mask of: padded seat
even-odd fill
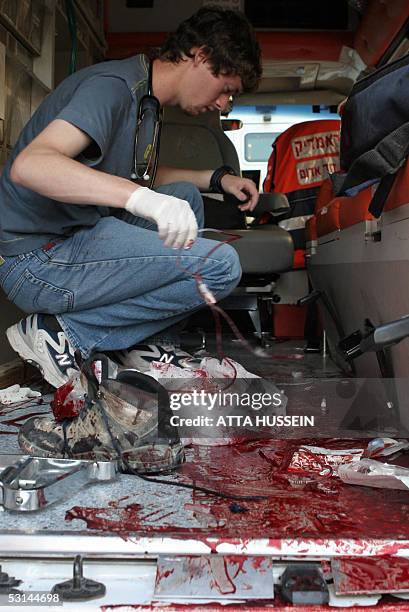
[[[409,204],[409,157],[405,164],[400,171],[399,171],[393,184],[384,207],[384,212]]]
[[[365,189],[354,196],[348,197],[336,197],[328,201],[329,192],[327,183],[324,188],[320,193],[318,198],[315,216],[308,221],[308,231],[312,237],[315,228],[317,237],[321,237],[334,231],[341,230],[361,222],[375,219],[368,210],[372,197],[372,186]]]
[[[223,165],[229,165],[240,175],[240,168],[237,153],[233,145],[221,128],[220,117],[218,111],[205,113],[195,116],[187,115],[177,107],[167,107],[165,110],[159,163],[168,166],[198,170],[213,168]],[[244,213],[241,220],[229,226],[218,223],[215,229],[224,229],[243,236],[240,240],[235,241],[231,244],[239,254],[244,277],[261,275],[264,279],[271,275],[270,283],[281,272],[291,269],[293,258],[293,244],[290,234],[285,230],[274,225],[268,225],[261,231],[259,227],[246,230]],[[260,203],[252,214],[257,217],[266,210],[271,211],[274,205],[270,208],[262,198],[268,196],[284,197],[279,194],[260,194]],[[222,234],[206,232],[206,237],[218,240],[226,240]],[[221,201],[216,204],[222,214],[225,203]],[[204,193],[205,213],[208,205],[208,196]],[[214,194],[209,194],[210,198],[215,198]],[[235,208],[241,202],[236,201]],[[229,204],[232,196],[228,196]],[[285,200],[287,209],[289,203]],[[214,202],[209,204],[214,208]]]
[[[348,198],[334,198],[327,206],[320,209],[317,214],[317,236],[321,237],[330,233],[340,230],[339,211],[342,201]]]
[[[230,196],[221,196],[217,194],[204,194],[205,226],[217,229],[222,229],[228,233],[240,235],[240,239],[232,242],[231,246],[238,252],[243,273],[240,285],[219,304],[226,309],[247,311],[261,340],[272,331],[271,305],[273,298],[272,288],[280,273],[292,269],[294,248],[290,233],[276,225],[270,225],[247,228],[245,213],[237,214],[239,202]],[[176,107],[165,108],[159,163],[166,166],[196,170],[216,168],[222,165],[231,166],[239,176],[240,166],[236,149],[222,129],[218,111],[203,113],[196,116],[188,116]],[[287,198],[280,193],[260,194],[260,200],[252,215],[258,216],[267,212],[271,214],[286,211],[289,207]],[[225,235],[209,231],[202,235],[217,240],[226,240]],[[231,225],[228,219],[233,219]]]
[[[342,201],[339,212],[339,216],[340,228],[343,229],[364,221],[374,220],[374,218],[368,210],[372,197],[372,187],[368,187],[352,197],[346,198],[342,198]]]
[[[318,211],[325,207],[334,199],[334,195],[332,183],[331,178],[326,178],[321,185],[318,193],[314,211],[317,216]]]
[[[239,255],[243,272],[245,275],[266,276],[283,272],[291,269],[293,264],[293,244],[292,239],[289,233],[278,226],[260,226],[260,229],[254,230],[231,230],[231,233],[241,236],[230,245],[235,248]],[[222,234],[210,232],[205,232],[204,237],[218,240],[225,239]]]

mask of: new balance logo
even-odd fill
[[[55,358],[58,363],[60,367],[63,366],[72,366],[72,360],[69,354],[60,354],[60,355],[56,355]]]
[[[174,355],[170,355],[165,353],[160,357],[159,361],[162,362],[164,362],[168,364],[169,364],[173,361],[174,357]]]

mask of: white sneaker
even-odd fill
[[[66,383],[69,377],[77,368],[74,358],[74,351],[63,331],[55,331],[46,326],[43,314],[32,314],[6,330],[6,334],[11,347],[18,353],[20,357],[38,368],[46,381],[56,388]]]
[[[190,362],[195,361],[192,355],[171,344],[157,345],[144,345],[136,345],[127,350],[121,351],[115,351],[112,356],[122,366],[128,368],[135,369],[141,372],[149,372],[151,362],[160,362],[173,365],[182,368],[188,368],[192,367]]]

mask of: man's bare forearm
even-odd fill
[[[193,170],[181,169],[163,166],[159,166],[155,182],[155,187],[171,183],[182,181],[186,181],[192,183],[197,186],[200,190],[205,191],[209,189],[209,185],[213,170]]]
[[[11,168],[11,177],[12,181],[44,196],[55,200],[74,204],[108,206],[119,208],[123,208],[128,199],[138,186],[129,180],[92,169],[60,153],[54,151],[38,149],[28,155],[21,154]]]

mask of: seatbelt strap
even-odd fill
[[[396,178],[397,174],[389,174],[383,177],[380,182],[373,196],[370,204],[368,210],[375,218],[379,218],[382,213],[385,203],[392,188],[394,182]]]

